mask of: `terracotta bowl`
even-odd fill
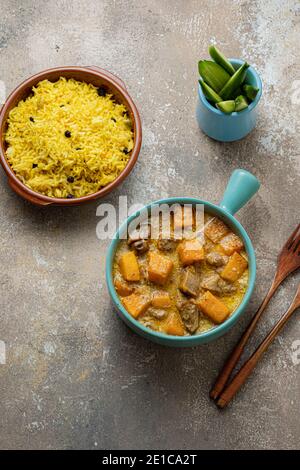
[[[104,196],[117,187],[130,173],[138,157],[141,145],[142,137],[141,122],[139,114],[135,105],[128,93],[125,85],[122,80],[109,72],[95,66],[79,67],[74,66],[72,67],[59,67],[45,70],[29,78],[22,83],[10,94],[2,108],[0,114],[0,161],[8,177],[8,182],[10,186],[16,193],[32,203],[41,206],[52,205],[69,206],[82,204]],[[7,122],[7,118],[10,110],[16,106],[19,101],[27,97],[31,91],[32,87],[42,80],[47,79],[51,81],[56,81],[62,76],[90,83],[97,87],[104,86],[116,97],[117,101],[125,105],[133,123],[134,137],[134,146],[129,161],[124,169],[116,179],[95,193],[83,197],[71,199],[49,197],[36,192],[25,185],[18,179],[8,163],[5,156],[6,146],[4,138]]]

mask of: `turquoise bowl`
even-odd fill
[[[116,233],[108,249],[106,261],[106,279],[109,293],[119,315],[122,319],[130,328],[141,336],[154,342],[167,346],[182,347],[195,346],[213,341],[228,331],[237,321],[244,312],[251,296],[254,288],[256,273],[256,262],[255,253],[250,239],[242,225],[237,220],[234,215],[258,190],[260,185],[255,176],[245,170],[237,169],[232,173],[220,205],[216,205],[196,198],[182,197],[176,197],[159,200],[148,205],[128,218],[120,227]],[[129,223],[130,223],[143,212],[148,212],[154,204],[172,204],[176,203],[185,204],[203,204],[206,211],[217,216],[225,222],[236,233],[243,239],[249,262],[249,281],[247,290],[240,305],[225,322],[207,331],[197,335],[180,337],[161,333],[152,330],[142,325],[129,314],[123,306],[116,292],[113,281],[113,262],[116,250],[122,233],[126,231]]]
[[[196,115],[199,126],[203,131],[206,134],[213,139],[224,142],[229,142],[239,140],[243,138],[253,130],[256,124],[258,107],[257,106],[260,100],[262,93],[262,82],[259,76],[253,67],[250,66],[247,71],[245,82],[260,89],[254,101],[252,101],[246,109],[240,112],[234,112],[230,114],[225,114],[211,105],[204,95],[200,84],[198,84],[198,93],[199,99],[197,103]],[[230,61],[234,67],[236,69],[245,62],[237,59],[230,59]]]

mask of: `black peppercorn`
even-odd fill
[[[99,87],[97,91],[98,95],[102,97],[105,97],[107,93],[106,88],[104,87]]]
[[[69,183],[73,183],[74,181],[74,177],[70,176],[68,176],[67,180]]]
[[[33,163],[32,166],[33,169],[37,167],[38,165],[39,164]]]
[[[71,133],[68,129],[66,132],[65,130],[65,137],[70,138],[71,137]]]
[[[31,122],[34,122],[34,118],[32,116],[29,118]]]
[[[68,194],[67,197],[69,199],[73,198],[75,197],[71,194]]]
[[[126,146],[123,150],[123,152],[126,156],[129,152],[128,147],[127,149]]]

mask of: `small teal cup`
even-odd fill
[[[238,320],[245,310],[253,291],[255,282],[256,272],[256,261],[254,249],[250,239],[245,230],[233,215],[258,191],[260,184],[255,176],[245,170],[237,169],[232,173],[222,200],[219,206],[196,198],[182,197],[176,197],[160,200],[148,205],[128,218],[126,222],[122,224],[117,232],[108,249],[106,261],[106,279],[109,293],[119,316],[131,329],[141,336],[155,342],[166,346],[183,347],[194,346],[210,342],[225,334]],[[152,330],[144,326],[132,317],[126,310],[122,304],[116,292],[113,281],[113,263],[116,250],[122,233],[126,232],[129,224],[144,211],[149,211],[153,205],[160,204],[176,204],[174,203],[187,204],[203,204],[206,211],[220,218],[236,233],[242,238],[248,256],[249,268],[249,281],[247,290],[240,305],[225,322],[215,327],[210,330],[197,335],[180,337],[161,333]]]
[[[254,68],[250,66],[247,71],[245,82],[260,89],[256,97],[245,110],[238,112],[234,112],[230,114],[225,114],[211,105],[204,95],[200,84],[198,84],[198,93],[199,99],[197,103],[196,115],[199,126],[203,131],[206,134],[213,139],[224,142],[230,142],[242,139],[252,131],[256,125],[258,108],[257,106],[260,100],[262,93],[262,83],[260,78]],[[244,61],[236,59],[229,59],[235,69],[236,69],[245,62]]]

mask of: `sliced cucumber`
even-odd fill
[[[208,100],[215,104],[223,100],[222,99],[209,85],[207,85],[203,80],[199,80],[200,85],[205,96]]]
[[[217,93],[223,88],[230,78],[230,76],[221,66],[214,62],[206,60],[203,60],[198,62],[198,67],[200,75],[206,83],[208,85]]]
[[[259,92],[259,88],[255,87],[254,86],[245,84],[243,87],[243,90],[249,100],[253,101],[256,97],[257,93]]]
[[[241,86],[245,78],[247,69],[248,69],[249,65],[246,61],[235,73],[235,74],[231,76],[227,83],[224,86],[219,93],[221,97],[225,100],[230,98],[236,89]]]
[[[209,48],[209,53],[212,59],[231,75],[235,74],[235,70],[234,68],[227,58],[220,52],[216,46],[212,45]]]
[[[248,107],[248,103],[246,98],[242,95],[239,95],[235,100],[235,111],[239,112],[247,108]]]
[[[223,101],[216,104],[216,107],[221,111],[226,114],[230,114],[235,111],[235,101],[233,100],[229,100],[227,101]]]

